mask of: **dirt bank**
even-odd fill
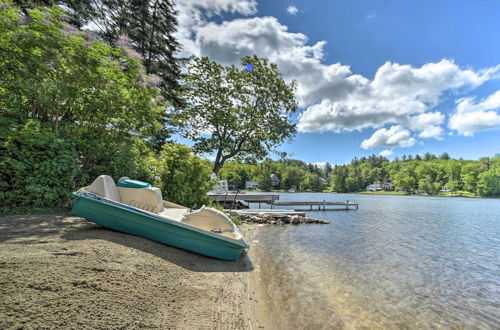
[[[78,217],[57,215],[0,217],[0,329],[25,328],[131,329],[137,328],[184,329],[250,329],[254,323],[248,281],[253,265],[245,253],[235,262],[217,260],[163,245],[141,238],[105,229]]]

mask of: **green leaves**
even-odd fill
[[[165,103],[155,98],[160,94],[159,88],[148,86],[143,82],[148,79],[140,61],[128,55],[126,47],[114,48],[94,39],[91,35],[75,29],[64,21],[64,11],[57,6],[49,8],[40,8],[29,10],[29,19],[13,7],[3,8],[0,23],[0,109],[6,113],[34,118],[51,124],[56,135],[64,124],[75,124],[88,130],[103,131],[111,127],[117,131],[125,133],[130,130],[139,130],[146,134],[153,134],[162,128],[162,121],[165,114]]]
[[[271,64],[267,59],[255,56],[243,58],[241,70],[233,66],[225,67],[206,58],[198,58],[193,61],[185,78],[185,90],[184,95],[186,106],[178,111],[175,119],[186,137],[195,141],[194,150],[201,153],[216,153],[214,172],[218,172],[226,161],[236,156],[248,159],[263,159],[285,140],[292,137],[296,133],[295,125],[289,120],[289,115],[296,111],[297,104],[294,98],[294,84],[285,84],[275,64]],[[243,69],[245,63],[251,63],[253,67],[252,73]]]
[[[209,180],[210,174],[210,164],[204,160],[195,155],[189,147],[178,144],[165,143],[159,155],[156,166],[160,176],[160,181],[159,186],[165,194],[164,199],[190,207],[196,206],[200,207],[209,203],[206,193],[210,190],[212,185]]]
[[[23,123],[15,123],[0,115],[1,121],[8,120],[10,124],[0,128],[0,174],[0,208],[31,207],[62,207],[68,205],[73,187],[83,183],[83,178],[77,163],[78,157],[71,143],[58,138],[51,132],[45,129],[36,121],[27,121]]]

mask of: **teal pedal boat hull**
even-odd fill
[[[246,241],[236,242],[232,240],[210,232],[173,220],[156,217],[152,214],[123,205],[108,203],[97,199],[91,198],[75,193],[73,194],[78,198],[73,202],[72,213],[107,228],[126,233],[142,237],[153,241],[200,254],[211,257],[226,260],[237,260],[244,249],[249,247]]]

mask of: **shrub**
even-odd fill
[[[157,166],[161,181],[159,186],[162,190],[164,194],[164,199],[190,207],[205,205],[209,205],[209,200],[206,193],[211,189],[212,185],[209,179],[211,171],[210,163],[194,154],[190,148],[186,146],[178,144],[166,143],[159,155],[156,166]]]
[[[19,123],[0,116],[2,123],[0,130],[0,188],[0,209],[23,207],[64,207],[69,205],[72,188],[86,180],[77,163],[78,158],[75,143],[57,137],[50,130],[45,128],[37,120],[29,120]]]

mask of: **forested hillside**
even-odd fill
[[[227,179],[229,183],[237,188],[244,188],[246,180],[256,181],[262,190],[280,189],[284,190],[313,191],[356,192],[365,190],[367,186],[375,182],[390,182],[396,186],[396,190],[411,194],[415,193],[436,194],[445,187],[454,192],[463,191],[475,195],[492,196],[500,194],[500,155],[490,158],[486,157],[476,160],[451,159],[447,153],[438,157],[428,153],[422,156],[404,156],[390,161],[384,157],[374,155],[369,157],[355,158],[350,164],[335,166],[327,163],[322,167],[297,160],[288,160],[276,161],[268,160],[255,164],[246,164],[234,162],[227,163],[220,173],[221,178]],[[280,181],[278,186],[274,186],[270,178],[271,174],[276,174]]]

